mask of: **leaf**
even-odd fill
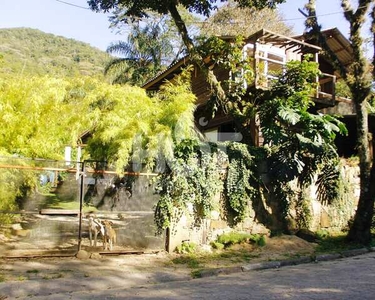
[[[300,115],[294,109],[281,106],[278,112],[278,116],[284,121],[289,123],[289,124],[293,125],[297,124],[300,120]]]

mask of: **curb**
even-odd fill
[[[362,248],[358,249],[348,250],[341,252],[341,253],[343,257],[348,257],[360,255],[365,254],[372,251],[370,250],[372,249],[365,248]]]
[[[221,275],[225,275],[242,272],[242,267],[240,266],[238,267],[234,267],[220,268],[206,269],[199,271],[198,271],[196,279],[197,278],[203,278],[216,276]]]
[[[346,250],[341,252],[328,254],[322,254],[314,256],[304,256],[299,258],[276,261],[272,261],[256,263],[248,264],[242,266],[236,267],[205,269],[196,272],[196,278],[202,278],[244,272],[256,271],[268,269],[277,269],[281,267],[298,265],[302,264],[315,263],[326,261],[330,261],[342,258],[358,256],[372,252],[375,252],[375,246],[370,248],[362,248],[358,249]]]

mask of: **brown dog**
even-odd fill
[[[113,247],[116,242],[116,233],[112,226],[113,226],[113,223],[112,222],[107,220],[104,220],[103,219],[102,224],[104,228],[103,242],[104,250],[108,250],[112,251]]]

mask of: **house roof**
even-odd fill
[[[161,85],[167,81],[173,79],[173,77],[181,72],[182,68],[190,64],[190,60],[189,56],[186,56],[172,64],[165,70],[161,72],[152,78],[142,85],[143,89],[155,91],[153,90],[159,90],[160,85]]]
[[[271,44],[278,47],[285,48],[290,51],[297,52],[313,52],[313,53],[321,51],[321,47],[312,44],[296,38],[286,36],[264,29],[263,29],[246,38],[246,41],[252,43],[264,43]]]
[[[337,56],[340,62],[345,66],[349,65],[353,60],[353,50],[349,41],[337,28],[330,28],[332,29],[323,30],[322,33],[326,38],[327,43],[329,47]],[[304,35],[294,36],[295,39],[300,40],[305,40],[306,36]]]

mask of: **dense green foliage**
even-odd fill
[[[290,207],[296,210],[297,227],[308,227],[310,215],[306,191],[316,174],[318,187],[318,199],[329,204],[339,197],[339,178],[338,157],[333,141],[337,132],[345,133],[345,126],[333,116],[312,114],[309,110],[313,104],[310,96],[316,87],[315,80],[319,73],[316,63],[308,61],[308,56],[304,62],[291,61],[284,72],[268,91],[260,90],[256,91],[259,103],[251,108],[258,114],[264,139],[264,151],[251,149],[245,144],[234,143],[218,144],[202,144],[192,141],[184,141],[175,148],[174,157],[165,173],[160,176],[158,186],[160,197],[155,213],[155,220],[159,230],[169,227],[173,229],[182,212],[193,208],[193,212],[198,221],[207,217],[215,205],[215,195],[222,193],[223,207],[227,214],[221,214],[230,222],[232,218],[234,225],[248,217],[249,207],[263,197],[278,204],[273,206],[272,217],[278,219],[277,223],[280,230],[289,230],[287,221],[290,217]],[[228,111],[237,119],[243,121],[241,117],[243,106],[238,104],[250,93],[245,89],[237,89],[238,97],[233,97],[226,103]],[[235,53],[227,61],[221,54],[230,53],[224,45],[215,39],[210,39],[217,52],[212,52],[212,56],[216,63],[229,67],[236,57]],[[267,162],[267,184],[260,179],[258,164],[262,160]],[[236,83],[235,78],[232,84],[228,83],[228,88],[233,88]],[[266,213],[265,222],[271,216]],[[265,184],[265,189],[260,187]]]
[[[147,16],[148,11],[153,11],[162,14],[168,14],[172,8],[180,4],[191,12],[193,12],[207,16],[216,8],[219,1],[210,0],[200,1],[194,1],[188,0],[176,2],[170,2],[161,0],[157,0],[142,2],[135,0],[88,0],[89,5],[93,10],[100,11],[108,11],[122,7],[127,9],[127,13],[123,16],[132,17],[142,17]],[[277,4],[285,2],[285,0],[235,0],[239,5],[245,7],[251,7],[262,8],[267,7],[274,8]]]
[[[63,37],[50,34],[34,29],[28,28],[13,28],[11,29],[0,29],[0,52],[3,56],[4,63],[0,68],[0,75],[6,76],[11,74],[24,75],[41,75],[62,76],[91,75],[95,75],[102,74],[105,65],[111,57],[108,54],[85,43]]]
[[[254,152],[255,155],[250,153],[249,148],[246,144],[236,143],[227,143],[225,148],[228,158],[228,163],[227,174],[224,185],[225,187],[225,196],[228,202],[228,206],[234,214],[234,224],[242,221],[247,217],[249,205],[254,198],[259,196],[257,186],[258,188],[258,179],[257,165],[260,160],[259,152]]]
[[[35,177],[33,173],[29,171],[19,170],[7,170],[1,168],[0,171],[0,211],[4,211],[4,212],[16,210],[18,209],[18,200],[23,197],[30,187],[35,185]],[[15,215],[4,213],[0,213],[0,224],[8,223]],[[2,156],[7,154],[0,152],[1,157]]]
[[[264,246],[266,242],[265,243],[265,239],[263,235],[245,233],[233,231],[231,232],[222,234],[217,237],[216,242],[222,244],[226,248],[231,246],[232,245],[244,243],[254,243],[260,246]]]
[[[222,218],[228,221],[230,225],[235,225],[244,220],[248,215],[251,204],[259,196],[258,185],[258,176],[257,165],[260,159],[264,157],[260,150],[251,149],[245,144],[230,142],[214,144],[185,139],[175,146],[173,159],[169,161],[168,168],[157,179],[157,191],[160,196],[155,212],[155,222],[159,232],[166,228],[171,228],[174,232],[176,223],[184,212],[194,218],[197,225],[205,218],[209,218],[212,211],[219,211]],[[253,152],[254,156],[249,153]]]
[[[113,11],[113,14],[109,17],[111,27],[116,28],[121,32],[124,31],[138,31],[138,27],[142,30],[147,29],[151,35],[154,30],[156,30],[157,40],[152,41],[151,44],[154,44],[159,50],[166,47],[159,55],[161,56],[162,65],[170,65],[185,52],[185,47],[182,41],[177,28],[170,15],[163,15],[156,13],[149,12],[148,18],[144,18],[140,21],[137,17],[130,21],[126,16],[127,10],[120,8]],[[197,23],[199,24],[201,20],[198,16],[192,14],[182,6],[178,6],[178,10],[190,33],[194,34],[199,32]],[[174,47],[172,52],[170,46]],[[124,22],[125,19],[129,22]]]
[[[151,167],[159,155],[168,159],[173,152],[174,143],[194,134],[192,130],[193,123],[192,116],[195,98],[191,93],[185,79],[181,79],[181,85],[166,85],[163,90],[152,98],[148,97],[143,89],[128,86],[110,85],[100,80],[87,77],[78,77],[67,79],[59,79],[48,77],[25,77],[15,76],[7,78],[0,78],[0,121],[3,126],[0,129],[0,156],[7,157],[44,158],[61,160],[64,156],[64,148],[68,145],[75,147],[79,141],[82,133],[88,130],[92,133],[93,137],[85,154],[85,158],[103,159],[116,166],[119,172],[123,171],[124,167],[132,163],[141,167],[144,161]],[[25,171],[9,171],[1,168],[0,177],[0,187],[7,191],[0,195],[1,209],[5,210],[18,208],[16,200],[36,185],[36,178]]]
[[[143,89],[128,86],[112,88],[118,92],[110,101],[103,101],[98,108],[101,112],[101,117],[95,127],[92,138],[89,143],[88,148],[93,159],[104,160],[114,164],[119,173],[130,164],[133,170],[139,171],[144,164],[149,169],[161,167],[173,157],[174,145],[183,139],[194,137],[193,124],[193,115],[195,96],[191,93],[186,72],[178,80],[176,77],[176,84],[166,84],[159,93],[150,98]]]
[[[97,103],[101,101],[103,95],[101,91],[106,90],[110,91],[111,87],[99,81],[88,77],[84,78],[59,79],[48,77],[37,77],[11,76],[7,78],[0,78],[0,121],[2,125],[0,129],[0,154],[2,158],[1,163],[15,164],[10,159],[16,157],[56,159],[61,160],[64,156],[64,149],[66,145],[75,146],[79,140],[81,133],[85,130],[93,127],[100,114],[97,110],[93,109]],[[32,171],[5,169],[0,169],[0,210],[12,210],[18,208],[18,200],[25,196],[29,191],[37,185],[37,178]],[[16,164],[26,164],[26,160],[18,160]],[[34,165],[36,161],[29,161],[28,164]],[[6,222],[6,218],[0,221]]]
[[[318,74],[317,63],[305,60],[301,63],[294,61],[287,63],[287,70],[274,84],[264,101],[259,107],[259,114],[265,146],[270,149],[269,162],[269,174],[272,180],[272,188],[277,197],[281,196],[284,212],[287,212],[292,199],[295,199],[294,205],[300,222],[299,227],[308,227],[308,217],[309,213],[306,207],[305,189],[311,184],[315,175],[317,175],[318,191],[318,199],[323,202],[330,203],[337,198],[339,180],[338,157],[334,143],[336,133],[346,133],[346,128],[339,120],[329,115],[311,114],[309,110],[313,103],[310,96],[315,88],[315,79]],[[297,185],[293,192],[288,183],[297,180]]]
[[[185,140],[180,142],[174,150],[174,155],[173,159],[169,161],[168,168],[164,173],[160,175],[157,181],[157,192],[161,195],[155,210],[155,222],[159,232],[166,228],[175,229],[173,225],[179,221],[180,213],[186,211],[191,214],[192,212],[198,223],[201,219],[208,217],[214,206],[214,198],[223,190],[222,173],[223,164],[225,159],[225,153],[219,150],[212,154],[208,146],[201,144],[195,140]],[[187,211],[191,207],[194,211]]]

